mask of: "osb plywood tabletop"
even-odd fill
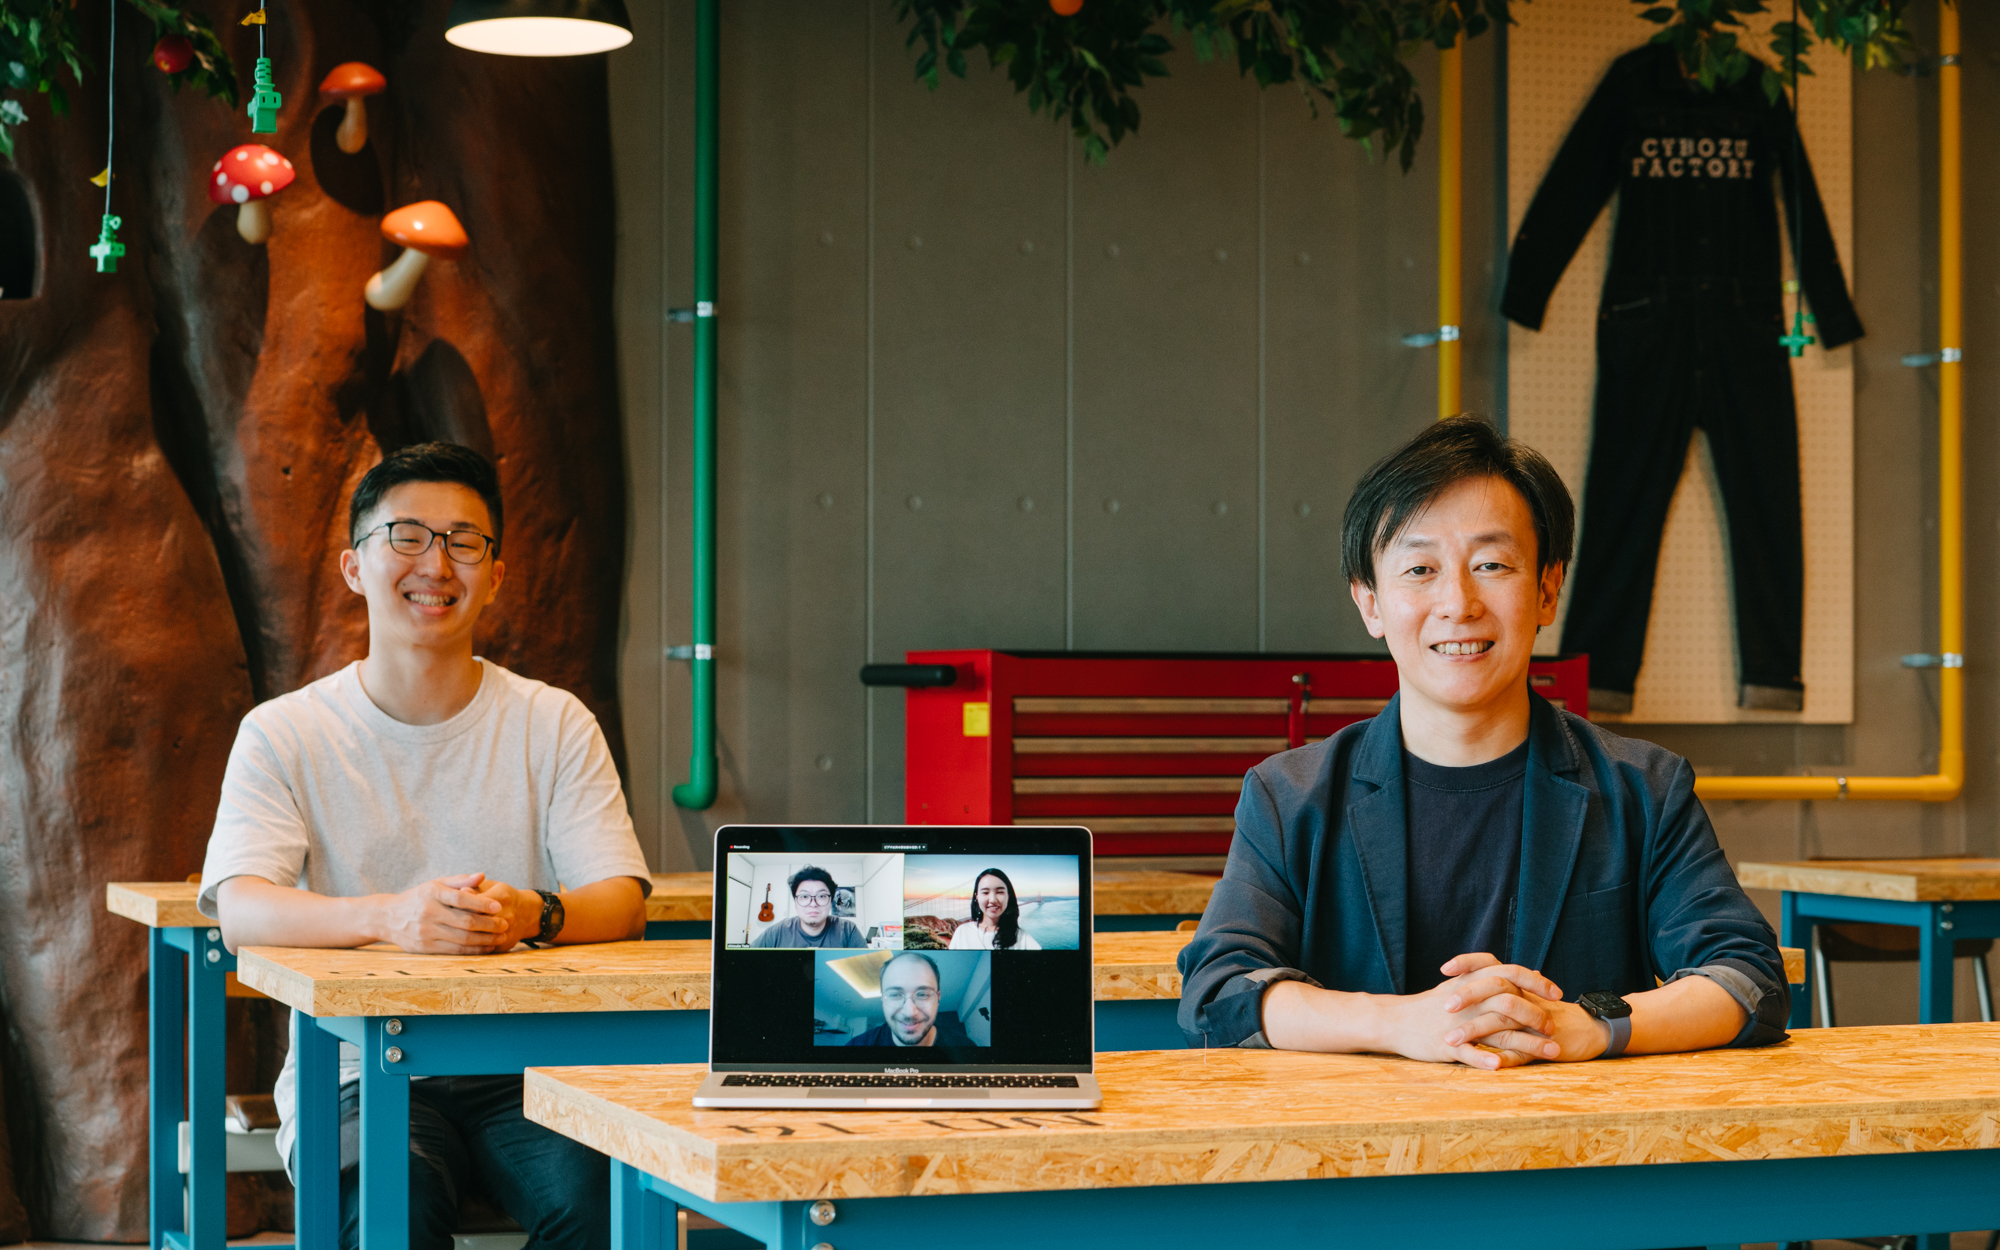
[[[1093,936],[1093,973],[1094,997],[1099,1000],[1178,999],[1183,985],[1176,962],[1180,952],[1194,936],[1193,932],[1150,931],[1121,933],[1098,933]]]
[[[1205,910],[1218,878],[1199,874],[1163,871],[1114,871],[1095,872],[1093,878],[1093,913],[1097,915],[1199,914]]]
[[[712,921],[713,876],[708,873],[653,873],[651,877],[653,889],[646,901],[646,917],[648,922],[678,921]]]
[[[1744,887],[1905,901],[1971,901],[2000,899],[2000,859],[1942,858],[1827,860],[1769,863],[1742,863],[1737,866],[1737,877]]]
[[[1203,911],[1216,879],[1195,874],[1168,872],[1109,872],[1098,874],[1095,881],[1095,911],[1100,914],[1185,914]],[[195,910],[199,884],[174,882],[168,883],[113,883],[107,886],[108,910],[152,927],[198,927],[215,923]],[[646,901],[647,922],[712,920],[713,877],[707,873],[651,873],[653,889]]]
[[[474,956],[414,955],[383,945],[346,950],[247,947],[238,952],[238,974],[244,983],[313,1017],[706,1009],[709,1005],[709,941],[630,941]]]
[[[238,954],[241,982],[315,1017],[700,1009],[708,1008],[711,944],[706,941],[652,941],[569,946],[488,956],[412,955],[384,945],[348,950],[246,948]],[[1178,999],[1181,987],[1175,958],[1192,935],[1173,931],[1097,935],[1094,954],[1095,996],[1100,999]]]
[[[109,883],[106,887],[106,903],[108,911],[154,928],[213,926],[216,921],[201,914],[195,906],[200,884],[181,882],[163,883]]]
[[[696,1111],[691,1094],[707,1073],[702,1065],[529,1069],[527,1117],[702,1197],[726,1202],[1232,1182],[1992,1148],[2000,1139],[2000,1024],[1806,1030],[1779,1047],[1524,1068],[1495,1073],[1374,1056],[1324,1056],[1253,1050],[1131,1052],[1097,1057],[1106,1105],[1093,1113]]]

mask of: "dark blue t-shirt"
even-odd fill
[[[1444,767],[1403,752],[1406,788],[1408,912],[1405,979],[1407,993],[1419,993],[1445,981],[1438,967],[1458,954],[1485,951],[1506,962],[1511,945],[1514,904],[1518,885],[1528,742],[1501,757],[1472,767]]]

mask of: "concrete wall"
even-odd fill
[[[1144,125],[1099,168],[976,60],[969,81],[921,89],[887,0],[733,0],[723,7],[721,337],[721,799],[708,814],[675,810],[665,792],[687,775],[687,675],[660,648],[686,639],[689,335],[661,313],[690,303],[692,5],[634,3],[635,45],[611,58],[620,205],[620,343],[633,508],[622,684],[634,815],[660,868],[706,865],[711,828],[729,820],[891,821],[901,817],[901,694],[864,692],[855,670],[917,646],[1372,650],[1336,577],[1338,512],[1359,470],[1434,415],[1434,358],[1398,340],[1435,322],[1434,151],[1427,145],[1410,175],[1366,155],[1287,87],[1259,93],[1228,65],[1171,57],[1173,78],[1143,89]],[[1936,767],[1936,677],[1899,668],[1900,654],[1935,649],[1935,377],[1897,359],[1935,346],[1935,81],[1875,73],[1855,81],[1856,253],[1852,282],[1869,336],[1857,345],[1857,714],[1853,726],[1627,726],[1714,770],[1907,773]],[[1717,804],[1712,814],[1733,859],[1995,851],[1996,668],[1985,655],[1995,596],[1987,564],[2000,514],[1990,482],[2000,451],[1991,359],[2000,244],[1979,229],[1996,173],[1967,161],[1971,786],[1954,804]],[[1495,37],[1467,54],[1467,406],[1493,412],[1505,338],[1493,308],[1503,176]],[[2000,124],[1995,72],[2000,14],[1965,8],[1968,151]],[[1914,1018],[1913,969],[1853,966],[1836,974],[1843,1022]],[[1928,38],[1929,0],[1913,16]]]

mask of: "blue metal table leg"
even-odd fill
[[[337,1250],[339,1230],[339,1040],[308,1017],[294,1011],[293,1022],[296,1065],[297,1130],[294,1167],[296,1250]]]
[[[1100,1000],[1094,1004],[1095,1031],[1094,1046],[1098,1052],[1163,1049],[1185,1049],[1187,1043],[1177,1024],[1178,999],[1136,999],[1132,1000]]]
[[[644,936],[646,940],[709,940],[712,935],[710,921],[649,921],[645,927]]]
[[[1814,927],[1813,923],[1801,918],[1799,894],[1788,890],[1781,893],[1781,920],[1780,943],[1785,946],[1800,948],[1807,950],[1809,963],[1803,988],[1794,987],[1791,1000],[1791,1012],[1787,1028],[1800,1029],[1812,1026],[1813,988],[1813,970],[1810,966]]]
[[[677,1242],[677,1206],[657,1192],[643,1184],[643,1173],[614,1159],[611,1163],[611,1250],[674,1250]]]
[[[387,1058],[395,1039],[386,1032],[384,1018],[365,1019],[361,1060],[360,1168],[360,1250],[409,1250],[409,1189],[410,1155],[409,1125],[410,1081]]]
[[[164,1250],[166,1233],[184,1231],[181,1179],[178,1164],[178,1126],[186,1114],[184,1072],[186,968],[184,952],[169,943],[166,929],[149,930],[148,1042],[149,1050],[149,1242],[152,1250]]]
[[[1941,913],[1937,903],[1927,907],[1926,922],[1920,927],[1919,960],[1920,993],[1919,1022],[1927,1024],[1952,1022],[1954,1014],[1954,944],[1952,932],[1943,926],[1950,924],[1948,916]]]
[[[195,1250],[222,1250],[226,1242],[227,1180],[223,1122],[226,1096],[226,969],[234,964],[223,947],[219,928],[196,930],[189,975],[188,1114],[191,1142],[190,1163],[187,1178],[189,1201],[189,1238]]]

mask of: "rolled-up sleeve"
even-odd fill
[[[1285,831],[1268,788],[1253,769],[1245,778],[1236,813],[1236,828],[1224,875],[1214,890],[1196,934],[1177,959],[1184,983],[1177,1021],[1192,1047],[1264,1046],[1260,1003],[1269,986],[1288,979],[1319,984],[1297,967],[1302,933],[1302,906],[1285,868]]]
[[[1716,982],[1745,1009],[1747,1019],[1730,1045],[1749,1048],[1784,1041],[1791,1008],[1777,935],[1742,890],[1719,845],[1706,812],[1693,791],[1693,769],[1678,758],[1665,790],[1645,883],[1655,976],[1674,981],[1685,975],[1703,975]]]

